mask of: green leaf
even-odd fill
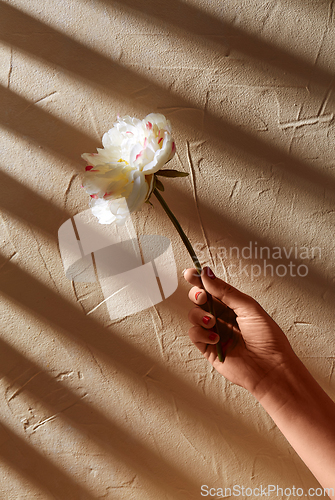
[[[164,191],[164,187],[162,183],[159,179],[155,178],[155,185],[160,191]]]
[[[172,177],[170,178],[177,177],[184,177],[189,175],[189,173],[179,171],[171,169],[167,169],[163,170],[160,170],[155,173],[155,175],[157,175],[165,177]]]

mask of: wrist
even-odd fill
[[[283,406],[287,405],[290,401],[295,399],[297,395],[306,384],[306,378],[307,374],[311,376],[305,367],[293,351],[290,354],[283,358],[260,380],[251,392],[258,401],[270,415],[275,412]]]
[[[291,416],[297,417],[298,414],[303,413],[307,414],[313,419],[318,419],[320,425],[323,419],[322,410],[327,408],[327,412],[332,414],[335,421],[335,406],[333,402],[316,381],[296,354],[292,350],[292,354],[268,374],[257,386],[253,392],[254,396],[272,418],[275,422],[280,421],[282,417],[290,419]]]

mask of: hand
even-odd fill
[[[195,269],[187,269],[184,274],[185,279],[193,286],[188,294],[190,299],[196,306],[189,312],[189,320],[194,326],[188,331],[191,340],[218,372],[232,382],[245,388],[255,395],[258,400],[268,388],[267,381],[272,379],[273,371],[281,370],[286,364],[291,365],[297,359],[285,335],[279,327],[255,300],[215,276],[208,267],[203,269],[200,279]],[[214,303],[217,328],[221,337],[221,343],[225,358],[224,363],[220,362],[217,356],[216,344],[220,337],[211,330],[215,324],[215,319],[213,315],[204,311],[200,306],[206,306],[207,300],[206,290],[212,295]]]
[[[195,269],[186,270],[183,277],[194,286],[189,293],[189,297],[197,306],[190,311],[189,320],[194,325],[189,331],[190,338],[216,370],[232,382],[245,388],[252,393],[271,417],[286,438],[327,492],[331,499],[335,499],[334,467],[335,461],[335,404],[326,394],[294,353],[285,335],[279,327],[253,298],[239,291],[215,276],[209,268],[204,268],[200,278]],[[226,355],[223,363],[219,361],[215,345],[220,337],[212,338],[215,319],[213,315],[203,311],[207,304],[207,292],[211,294],[215,307],[216,325],[221,336],[222,347]],[[231,337],[236,339],[235,345],[230,341]],[[203,322],[204,315],[210,320]]]

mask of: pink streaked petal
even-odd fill
[[[152,124],[153,123],[149,122],[146,124],[146,128],[149,130],[153,129],[152,128]]]
[[[162,137],[158,140],[158,144],[162,143],[160,142],[163,141],[163,137]]]
[[[97,194],[94,194],[89,196],[94,199],[98,199],[99,198]]]
[[[89,171],[93,169],[95,167],[91,166],[86,166],[85,169],[85,171]]]
[[[128,134],[134,135],[133,132],[129,131],[126,131],[127,135]]]
[[[141,152],[136,155],[136,160],[137,160],[142,156],[143,152],[142,150]]]
[[[146,148],[148,140],[147,141],[147,137],[146,136],[144,143],[144,148]]]
[[[113,194],[113,192],[107,192],[102,196],[107,197]]]

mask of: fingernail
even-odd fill
[[[210,333],[212,334],[209,334],[208,338],[212,341],[216,340],[219,336],[217,335],[219,334],[214,333]]]
[[[201,293],[201,291],[198,291],[195,295],[195,296],[196,301]]]
[[[182,272],[183,277],[184,276],[184,272],[185,273],[187,269],[184,269]]]
[[[207,325],[211,319],[212,318],[208,316],[204,316],[202,319],[203,323]]]
[[[212,270],[208,267],[206,267],[206,272],[207,276],[211,279],[215,279],[216,277]]]

